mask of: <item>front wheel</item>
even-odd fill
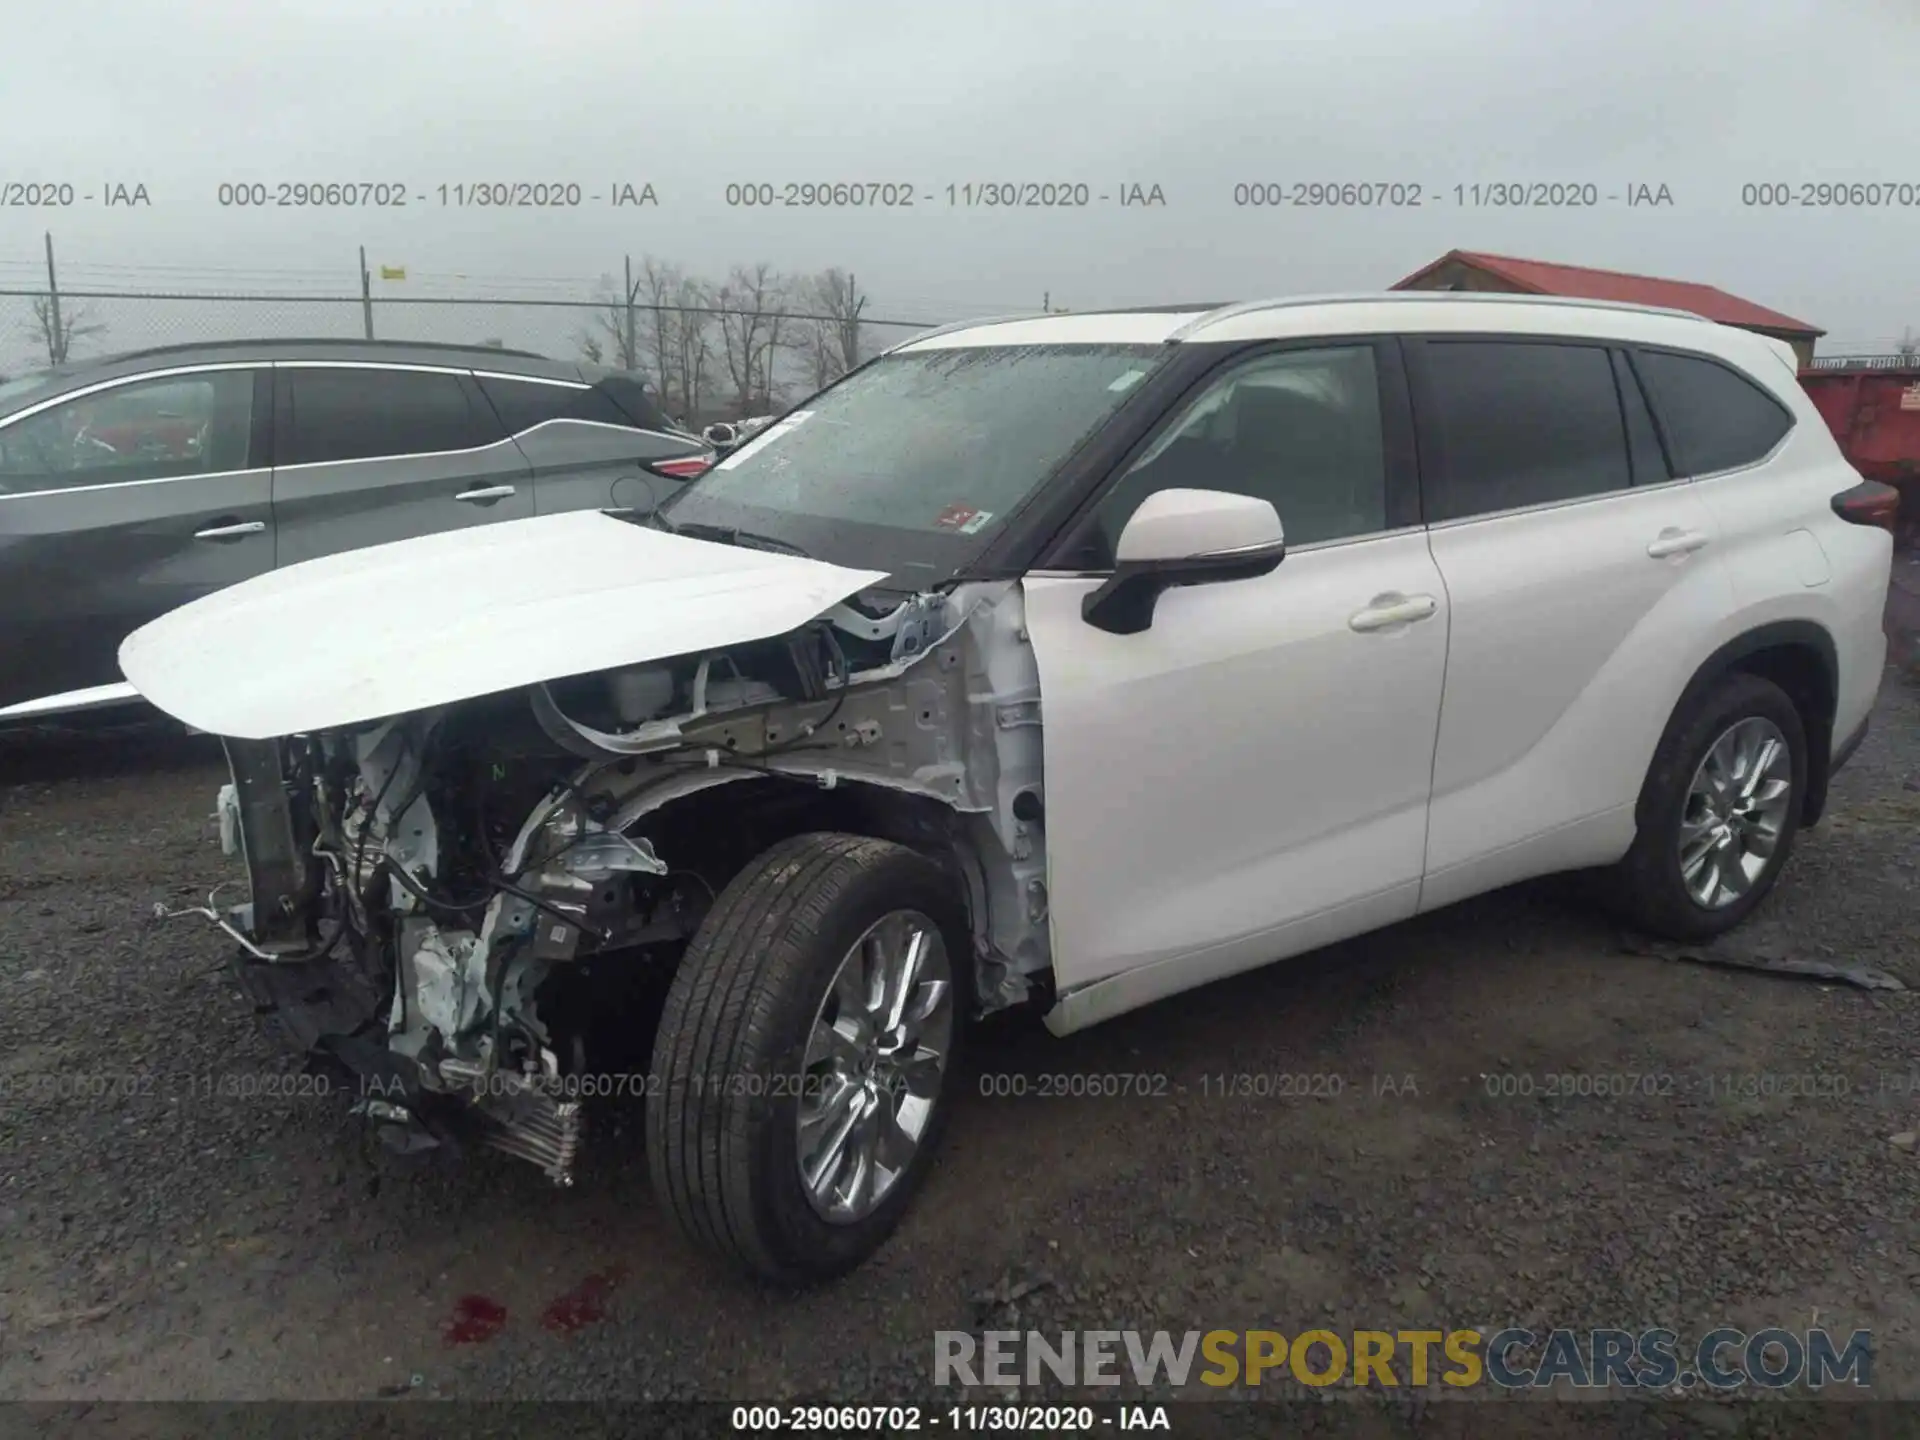
[[[1730,675],[1676,716],[1651,765],[1639,804],[1639,832],[1614,877],[1628,917],[1655,934],[1679,941],[1702,941],[1730,930],[1754,910],[1776,881],[1796,837],[1807,778],[1807,741],[1800,713],[1785,692],[1765,678],[1738,672]]]
[[[728,884],[688,948],[671,987],[656,1038],[646,1117],[650,1168],[666,1209],[689,1240],[758,1279],[804,1285],[846,1272],[878,1248],[897,1225],[927,1170],[945,1120],[966,998],[967,925],[954,886],[931,861],[905,847],[856,835],[804,834],[769,848]]]

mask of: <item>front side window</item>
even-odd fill
[[[19,493],[236,471],[247,468],[253,413],[254,371],[227,370],[158,377],[87,393],[0,427],[0,493]]]
[[[1438,449],[1437,466],[1423,475],[1428,520],[1438,522],[1609,493],[1631,486],[1626,427],[1608,350],[1602,346],[1538,342],[1428,340],[1422,347],[1428,401],[1419,418]]]
[[[288,388],[284,435],[276,433],[276,464],[280,466],[447,452],[481,447],[504,438],[499,422],[472,403],[458,374],[373,368],[287,366],[278,370],[278,382]]]
[[[1387,472],[1375,354],[1370,345],[1278,352],[1235,367],[1179,412],[1120,477],[1067,549],[1063,564],[1072,569],[1109,569],[1125,522],[1148,496],[1168,488],[1210,489],[1266,499],[1274,504],[1290,547],[1349,538],[1387,529]]]
[[[1725,366],[1708,359],[1654,351],[1636,352],[1634,361],[1665,431],[1680,477],[1691,477],[1749,466],[1765,458],[1787,433],[1794,421],[1787,409],[1759,386]]]
[[[873,361],[759,433],[676,497],[663,512],[669,523],[732,527],[782,538],[821,558],[879,569],[927,583],[964,565],[1125,401],[1170,352],[1166,345],[1067,345],[963,346],[897,353]]]

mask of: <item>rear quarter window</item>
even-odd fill
[[[1793,414],[1761,386],[1717,360],[1662,351],[1640,350],[1632,358],[1663,434],[1677,478],[1711,474],[1756,464],[1770,454],[1793,426]]]
[[[639,383],[609,372],[588,386],[491,376],[475,377],[509,433],[519,435],[547,421],[570,420],[671,434],[675,429]]]

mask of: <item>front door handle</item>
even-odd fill
[[[1439,608],[1436,599],[1430,595],[1403,596],[1397,593],[1389,593],[1375,597],[1368,607],[1356,612],[1349,620],[1350,628],[1357,632],[1374,632],[1412,623],[1431,617]]]
[[[238,539],[248,535],[260,533],[266,529],[266,522],[258,521],[218,524],[196,531],[194,535],[194,539],[219,542]]]
[[[1700,549],[1708,543],[1710,537],[1704,533],[1696,531],[1683,531],[1673,527],[1667,527],[1647,546],[1647,555],[1656,559],[1688,554]]]
[[[516,487],[509,484],[504,484],[478,488],[458,493],[454,498],[463,502],[479,504],[488,504],[512,496],[516,493]]]

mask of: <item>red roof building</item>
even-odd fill
[[[1811,364],[1814,341],[1826,332],[1816,326],[1704,284],[1456,249],[1391,286],[1396,290],[1470,291],[1536,294],[1647,305],[1687,311],[1711,320],[1789,341],[1804,368]]]

